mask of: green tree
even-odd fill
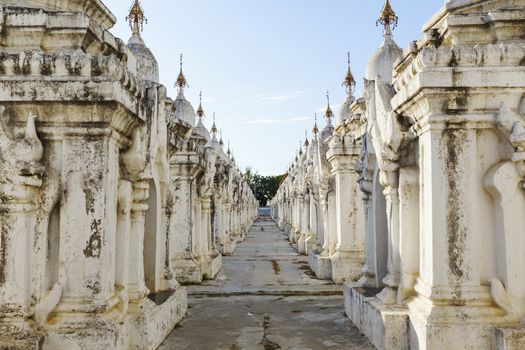
[[[271,176],[263,176],[253,171],[251,167],[247,167],[244,174],[244,178],[251,188],[256,198],[259,202],[262,208],[268,205],[268,201],[272,199],[276,194],[279,188],[281,181],[285,175]]]

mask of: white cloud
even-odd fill
[[[276,124],[289,123],[293,123],[305,121],[312,120],[312,118],[306,117],[295,117],[297,118],[279,119],[271,118],[261,119],[249,120],[242,122],[245,124]]]
[[[291,92],[266,93],[256,95],[249,99],[251,101],[264,103],[271,104],[276,103],[280,103],[296,99],[301,97],[305,93],[302,91],[293,91]]]

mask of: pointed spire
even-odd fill
[[[312,131],[314,135],[315,138],[319,132],[319,129],[317,125],[317,113],[315,113],[315,122],[314,127]]]
[[[199,98],[199,106],[196,113],[197,115],[200,118],[201,122],[205,115],[204,112],[202,105],[202,91],[200,91]]]
[[[224,144],[222,130],[221,128],[220,133],[220,138],[219,143],[222,147]]]
[[[399,19],[395,12],[390,4],[389,0],[385,0],[385,3],[379,18],[376,23],[377,27],[380,23],[384,27],[384,31],[385,37],[391,36],[391,31],[397,27],[398,21]]]
[[[328,90],[327,92],[327,108],[325,113],[325,117],[327,121],[327,124],[331,125],[332,124],[332,120],[334,116],[333,112],[330,105],[330,95]]]
[[[307,147],[311,144],[310,143],[308,137],[308,130],[305,130],[305,139],[304,146]]]
[[[183,56],[181,53],[180,58],[180,72],[176,82],[176,86],[178,89],[179,93],[183,93],[184,89],[189,86],[185,77],[183,73]]]
[[[343,83],[343,85],[346,89],[348,95],[349,95],[353,94],[356,84],[356,82],[353,75],[351,71],[351,59],[350,52],[348,52],[348,67],[347,74]]]
[[[302,141],[299,141],[299,147],[300,145],[299,150],[299,156],[302,156],[303,155],[303,151],[302,146],[303,146]]]
[[[140,32],[144,29],[143,28],[144,23],[148,23],[147,19],[144,14],[144,12],[140,3],[139,0],[135,0],[126,19],[129,24],[131,29],[132,29],[132,33],[140,36]]]
[[[229,157],[231,155],[230,142],[231,141],[228,141],[228,145],[227,154]]]
[[[213,124],[211,130],[212,134],[217,134],[218,130],[216,126],[216,115],[214,111],[213,116]]]

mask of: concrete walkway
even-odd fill
[[[356,329],[344,315],[342,288],[325,281],[316,280],[308,267],[307,258],[297,254],[284,238],[284,235],[272,221],[262,218],[257,221],[249,233],[245,242],[239,245],[234,256],[224,257],[224,267],[216,280],[206,282],[202,285],[189,287],[189,311],[185,320],[175,329],[159,349],[163,350],[173,349],[210,350],[275,350],[279,349],[302,350],[343,349],[374,349],[369,343]]]

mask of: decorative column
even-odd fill
[[[415,166],[400,168],[399,183],[400,209],[399,216],[399,230],[400,276],[397,303],[401,305],[406,300],[415,293],[414,288],[416,280],[419,275],[420,251],[419,241],[420,225],[420,216],[419,212],[420,208],[420,196],[419,169]]]
[[[400,276],[399,232],[399,202],[398,175],[399,167],[397,163],[385,160],[381,166],[380,180],[381,184],[384,188],[384,193],[386,200],[386,208],[388,224],[388,243],[387,276],[382,280],[386,287],[378,296],[385,304],[393,304],[397,302],[397,288],[399,284]]]
[[[372,224],[372,203],[371,192],[364,192],[362,187],[363,195],[362,197],[365,215],[365,261],[361,270],[362,272],[362,276],[356,284],[358,286],[366,287],[370,287],[374,286],[375,276],[375,271],[372,258],[374,253],[374,245]]]
[[[224,205],[223,213],[224,217],[224,223],[223,234],[221,240],[224,255],[229,255],[233,254],[235,247],[236,243],[232,239],[231,234],[230,236],[231,230],[231,224],[232,208],[231,201],[227,200]]]
[[[147,202],[149,195],[149,185],[147,179],[141,180],[139,179],[133,182],[133,200],[130,212],[130,248],[129,271],[128,290],[130,301],[139,301],[145,298],[150,293],[145,284],[144,269],[144,249],[145,221],[146,213],[149,208]]]
[[[195,218],[193,204],[195,198],[192,189],[195,172],[198,166],[199,160],[197,155],[192,152],[176,152],[170,159],[170,183],[169,190],[173,191],[172,196],[173,200],[170,220],[169,224],[170,232],[177,232],[174,234],[170,235],[170,253],[171,265],[174,270],[172,273],[181,284],[198,283],[202,282],[202,275],[201,270],[194,257],[193,250],[194,243],[192,235]]]
[[[42,184],[41,176],[45,172],[40,162],[43,156],[43,147],[36,133],[34,118],[30,115],[27,120],[26,139],[13,139],[7,129],[6,121],[8,117],[4,114],[5,108],[0,106],[0,165],[2,169],[0,176],[0,256],[0,347],[6,345],[9,349],[13,343],[13,339],[22,337],[17,345],[36,349],[44,336],[26,320],[35,314],[36,321],[41,324],[47,320],[48,313],[40,314],[38,308],[34,309],[32,298],[33,294],[33,270],[32,261],[34,254],[34,231],[36,223],[36,204]],[[31,144],[29,138],[35,141]]]
[[[326,183],[321,184],[319,189],[320,197],[320,203],[323,221],[323,234],[318,237],[323,239],[321,252],[316,257],[316,267],[315,271],[316,275],[319,279],[331,279],[332,271],[330,256],[330,250],[333,245],[331,241],[330,232],[330,223],[329,196],[330,186]]]
[[[309,222],[308,224],[309,230],[308,235],[306,239],[306,254],[308,255],[311,249],[315,246],[317,238],[318,230],[317,231],[318,219],[317,204],[315,201],[315,196],[310,189],[308,204],[309,202],[308,209],[308,218]]]
[[[313,254],[317,255],[321,253],[324,242],[324,220],[322,210],[322,205],[320,199],[319,188],[315,185],[312,195],[311,203],[313,203],[313,207],[314,215],[311,214],[311,228],[312,226],[316,236],[311,238],[309,249],[309,255]]]
[[[60,263],[64,264],[68,280],[67,286],[64,290],[57,312],[65,314],[84,313],[87,318],[101,310],[109,310],[115,306],[115,247],[117,215],[117,189],[119,173],[119,151],[122,145],[117,132],[111,133],[107,125],[96,129],[92,127],[84,129],[84,133],[79,133],[76,126],[71,128],[63,141],[62,168],[65,184],[65,194],[62,200],[60,215]],[[121,115],[122,111],[107,111],[107,117],[114,113],[113,118],[123,124],[129,116]]]
[[[121,179],[118,186],[117,223],[116,242],[115,273],[115,282],[117,289],[126,294],[126,298],[130,299],[127,288],[129,283],[130,251],[131,241],[131,209],[133,198],[133,184],[129,181]]]
[[[297,242],[297,251],[301,254],[305,255],[307,251],[306,248],[306,241],[310,231],[309,227],[310,223],[309,212],[310,214],[310,201],[309,194],[307,191],[300,197],[300,215],[301,225],[300,236]]]
[[[357,164],[356,169],[360,175],[359,180],[359,187],[362,193],[362,197],[365,216],[365,262],[362,269],[363,275],[360,280],[355,285],[359,287],[367,287],[378,288],[382,283],[383,276],[378,276],[377,269],[377,261],[376,256],[381,253],[378,247],[378,233],[381,229],[378,223],[381,215],[386,215],[386,211],[381,211],[382,207],[377,210],[381,212],[376,212],[375,206],[377,206],[378,197],[383,197],[383,191],[374,188],[374,175],[377,165],[370,142],[368,133],[362,136],[362,146],[360,158]]]
[[[217,240],[220,245],[219,250],[220,248],[222,252],[223,225],[223,212],[222,197],[220,192],[220,185],[216,190],[214,197],[214,204],[213,219],[214,223],[213,228],[212,248],[217,250]]]
[[[336,253],[331,257],[332,263],[332,278],[337,284],[346,281],[356,281],[361,275],[361,269],[364,262],[365,236],[364,209],[360,195],[358,182],[359,176],[355,168],[359,153],[360,147],[348,133],[342,138],[336,134],[330,144],[330,150],[328,154],[328,159],[332,165],[332,172],[335,178],[337,240]]]
[[[211,229],[210,224],[211,204],[211,200],[209,196],[205,196],[200,198],[200,219],[198,215],[196,217],[199,222],[199,228],[198,232],[200,245],[198,250],[200,254],[199,255],[201,259],[201,269],[203,273],[205,279],[212,279],[211,268],[210,243]]]

